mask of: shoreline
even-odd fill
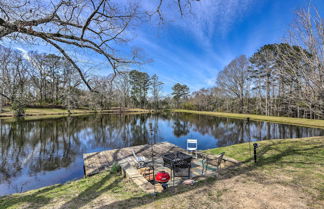
[[[20,117],[15,117],[12,112],[6,112],[0,113],[0,120],[8,120],[12,121],[21,119],[26,120],[47,119],[54,118],[58,118],[70,116],[72,117],[75,116],[79,116],[91,114],[130,114],[151,113],[155,111],[153,110],[141,109],[137,108],[133,108],[123,109],[121,112],[119,109],[105,110],[97,111],[81,109],[75,109],[71,110],[71,113],[68,113],[68,111],[64,109],[54,108],[26,108],[26,112],[24,116]]]
[[[324,120],[312,119],[297,118],[287,117],[271,116],[259,115],[251,114],[229,113],[222,112],[200,111],[191,110],[177,109],[172,109],[172,112],[185,113],[197,114],[204,115],[219,117],[223,117],[237,119],[245,119],[249,118],[250,120],[257,121],[264,121],[282,124],[293,125],[311,128],[317,128],[324,129]]]
[[[71,116],[78,116],[92,114],[133,114],[150,113],[154,113],[155,110],[135,108],[126,108],[121,110],[116,108],[109,110],[104,110],[98,111],[82,109],[72,109],[70,115],[66,109],[54,108],[26,108],[26,112],[24,116],[20,117],[14,117],[13,113],[8,111],[8,107],[6,112],[0,113],[0,120],[15,120],[19,119],[28,120],[42,119],[57,118]],[[237,119],[248,119],[255,121],[264,121],[282,124],[293,125],[312,128],[319,128],[324,129],[324,120],[312,119],[296,118],[288,117],[270,116],[250,114],[230,113],[222,112],[200,111],[180,109],[171,109],[167,111],[178,113],[187,113],[203,115],[219,117],[223,117]]]

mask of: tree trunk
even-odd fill
[[[240,101],[241,108],[240,109],[240,113],[243,113],[244,111],[244,101],[243,92],[241,92],[240,98],[241,96]]]
[[[0,113],[2,113],[3,109],[3,98],[4,97],[0,96]]]
[[[267,76],[266,85],[266,114],[267,116],[269,115],[269,111],[270,95],[270,75],[268,72]]]

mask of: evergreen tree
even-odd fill
[[[129,74],[130,78],[131,92],[131,96],[133,101],[136,106],[141,106],[139,107],[144,108],[147,102],[147,95],[150,85],[150,78],[148,74],[144,72],[141,72],[136,70],[132,70]]]
[[[186,85],[185,84],[183,85],[179,83],[175,84],[172,88],[173,92],[172,91],[173,99],[175,100],[177,108],[179,107],[180,100],[186,98],[189,94],[189,87]]]

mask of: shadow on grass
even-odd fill
[[[154,196],[151,194],[149,194],[142,196],[114,202],[108,205],[103,206],[100,208],[133,208],[142,206],[153,202],[159,200],[170,197],[176,195],[185,193],[194,190],[198,189],[204,186],[210,186],[210,184],[218,180],[228,179],[239,175],[248,173],[254,170],[259,167],[263,166],[277,163],[283,158],[287,156],[294,155],[300,155],[313,150],[322,149],[324,145],[315,146],[307,148],[295,148],[288,146],[281,150],[276,149],[275,146],[279,145],[283,145],[287,142],[273,142],[273,143],[265,145],[260,148],[258,156],[259,158],[256,164],[252,162],[253,158],[249,158],[240,165],[233,166],[222,170],[220,177],[216,178],[209,178],[205,181],[199,182],[193,186],[189,186],[181,185],[176,188],[170,188],[165,192]],[[275,154],[270,154],[270,156],[265,156],[268,152],[273,150],[275,150],[279,153]],[[309,162],[299,162],[288,162],[291,163],[302,163],[309,164]],[[285,162],[281,162],[282,164],[287,163]],[[318,145],[317,143],[313,145]]]
[[[24,203],[28,203],[29,205],[29,207],[35,208],[39,208],[47,204],[51,201],[51,198],[43,196],[44,193],[48,192],[57,188],[61,187],[61,185],[56,185],[43,189],[41,189],[38,191],[29,195],[22,197],[14,197],[16,196],[10,197],[4,197],[0,198],[0,209],[4,208],[8,208],[17,204]]]
[[[102,185],[110,179],[114,174],[109,173],[108,175],[107,175],[98,182],[93,185],[89,187],[74,198],[67,202],[59,208],[62,208],[60,209],[67,208],[80,208],[92,200],[96,198],[102,194],[102,193],[106,192],[111,189],[118,185],[122,180],[122,178],[118,178],[108,185],[103,188],[102,189]]]
[[[83,206],[92,200],[96,198],[102,194],[117,186],[122,181],[122,177],[118,177],[111,183],[104,187],[102,186],[111,179],[114,174],[109,173],[100,180],[80,193],[79,195],[70,200],[65,203],[59,208],[79,208]],[[28,208],[40,208],[50,203],[50,202],[54,200],[50,197],[46,197],[46,193],[53,191],[54,192],[64,185],[55,185],[44,189],[40,189],[40,190],[32,194],[21,197],[16,197],[15,195],[11,196],[5,197],[0,198],[0,209],[4,208],[8,208],[12,206],[17,207],[19,204],[26,203],[28,204]],[[79,191],[74,191],[77,192]]]

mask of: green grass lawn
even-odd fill
[[[285,183],[300,186],[311,195],[319,199],[324,200],[324,137],[312,137],[308,138],[294,139],[272,140],[260,141],[257,143],[260,145],[257,149],[257,162],[255,165],[253,158],[253,147],[252,143],[248,143],[238,144],[226,147],[217,148],[206,151],[208,153],[213,154],[217,154],[221,152],[225,152],[227,156],[232,157],[244,163],[243,169],[252,169],[262,171],[269,175],[286,176]]]
[[[120,200],[138,196],[143,194],[140,190],[135,187],[132,182],[125,180],[122,176],[110,173],[109,171],[96,175],[91,177],[69,182],[65,184],[49,186],[44,188],[34,190],[19,194],[15,194],[0,198],[0,208],[39,208],[43,206],[57,208],[61,207],[72,208],[79,208],[87,204],[92,200],[101,196],[107,197],[113,200]]]
[[[307,127],[324,128],[324,120],[305,119],[301,118],[283,117],[269,116],[250,114],[242,114],[234,113],[216,112],[200,111],[186,110],[178,109],[174,109],[173,112],[191,113],[196,114],[208,115],[212,116],[223,117],[239,119],[243,119],[250,118],[251,120],[266,121],[277,123],[288,124],[303,126]]]
[[[163,193],[155,197],[143,193],[131,182],[117,175],[107,172],[61,185],[55,185],[19,194],[10,195],[0,198],[0,208],[38,208],[42,207],[57,208],[77,208],[84,207],[88,208],[105,206],[112,208],[181,208],[194,207],[209,208],[218,207],[222,208],[235,207],[235,201],[245,203],[245,198],[251,199],[256,198],[250,194],[263,192],[260,200],[255,200],[254,207],[261,200],[270,206],[278,201],[272,200],[275,192],[280,194],[275,197],[287,202],[288,206],[295,207],[291,204],[306,202],[308,208],[320,208],[324,200],[324,137],[313,137],[309,138],[259,141],[257,165],[252,161],[251,150],[251,144],[247,143],[207,150],[208,154],[217,154],[224,151],[226,156],[239,160],[243,163],[239,166],[229,169],[223,169],[220,174],[220,178],[213,178],[200,182],[193,186],[182,186]],[[299,197],[291,200],[291,195]],[[242,192],[241,197],[236,190]],[[306,199],[301,199],[300,194]]]

